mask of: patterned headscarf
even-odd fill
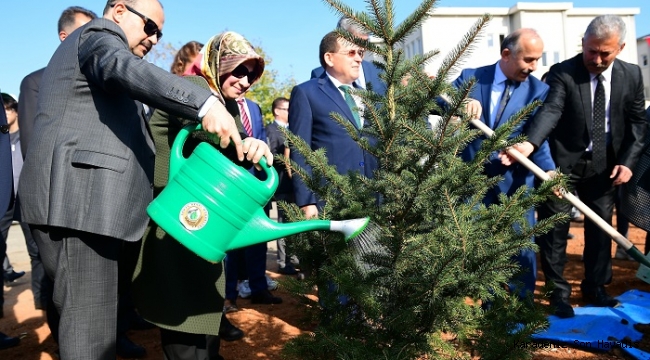
[[[238,66],[246,61],[251,59],[255,60],[255,72],[258,76],[254,80],[249,79],[251,85],[259,79],[264,71],[265,61],[260,55],[256,53],[253,47],[244,37],[237,33],[229,31],[214,36],[207,42],[191,66],[183,75],[196,75],[201,76],[206,79],[210,87],[223,103],[224,101],[221,89],[220,78],[224,75],[229,74]]]

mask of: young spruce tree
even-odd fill
[[[313,269],[304,281],[290,284],[296,294],[312,293],[312,285],[329,291],[321,291],[318,301],[303,295],[307,307],[314,309],[319,323],[312,334],[297,337],[287,344],[284,354],[294,359],[377,359],[460,358],[478,355],[485,359],[523,359],[531,356],[531,347],[523,346],[547,322],[538,308],[509,295],[503,285],[520,270],[511,258],[522,249],[533,247],[531,236],[549,228],[548,222],[531,227],[523,223],[525,212],[551,195],[551,183],[537,190],[522,188],[512,197],[502,197],[500,203],[486,207],[480,202],[488,190],[501,179],[487,177],[482,171],[489,154],[522,139],[507,139],[513,129],[537,104],[532,104],[509,120],[509,126],[501,126],[472,163],[464,163],[458,155],[466,145],[479,134],[463,115],[464,103],[473,82],[458,91],[450,87],[450,71],[458,70],[489,18],[489,14],[480,18],[451,53],[446,56],[435,76],[430,77],[421,70],[438,52],[432,52],[406,60],[398,45],[428,17],[436,1],[426,0],[400,24],[395,24],[393,0],[367,0],[366,12],[356,11],[337,0],[325,0],[338,14],[349,16],[382,42],[363,41],[344,31],[339,35],[383,58],[377,64],[383,71],[382,78],[388,86],[384,97],[369,90],[357,91],[365,106],[366,131],[378,141],[374,144],[359,138],[361,146],[378,158],[380,166],[371,180],[356,174],[339,174],[328,164],[326,152],[312,150],[298,137],[288,134],[293,150],[305,155],[313,170],[310,178],[293,164],[296,173],[327,203],[319,216],[324,219],[342,219],[370,217],[373,237],[380,246],[373,251],[360,251],[343,240],[339,233],[311,232],[288,239],[304,267]],[[440,127],[431,130],[425,119],[434,109],[443,115]],[[299,209],[293,205],[282,204],[292,221],[303,219]],[[449,106],[441,109],[435,101],[443,94],[447,94]],[[357,139],[354,129],[336,114],[335,119]],[[493,305],[491,311],[483,311],[479,300],[490,300]],[[342,293],[350,300],[343,306],[338,298]],[[400,81],[409,76],[406,87]]]

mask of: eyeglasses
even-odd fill
[[[125,4],[123,5],[131,12],[137,15],[142,18],[145,23],[144,26],[144,31],[146,35],[151,36],[156,34],[158,41],[162,38],[163,34],[159,29],[157,24],[146,16]]]
[[[278,110],[282,110],[287,111],[290,109],[288,108],[277,108]]]
[[[247,67],[244,65],[240,65],[234,69],[231,73],[232,76],[238,79],[241,79],[247,76],[249,83],[252,82],[258,78],[258,75],[255,70],[249,71]]]
[[[354,58],[357,54],[362,58],[364,57],[365,51],[364,49],[350,49],[352,50],[344,51],[340,51],[337,53],[344,55],[346,55],[351,58]]]

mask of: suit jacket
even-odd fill
[[[132,54],[125,35],[118,25],[108,19],[95,19],[70,35],[57,49],[44,72],[40,87],[35,127],[21,175],[19,194],[23,205],[21,213],[25,222],[37,225],[46,225],[74,229],[131,241],[140,240],[148,221],[146,207],[152,199],[154,156],[154,147],[142,110],[136,100],[185,118],[196,119],[200,108],[211,95],[210,91],[163,70]]]
[[[498,158],[498,152],[493,152],[485,169],[487,176],[502,176],[504,180],[499,183],[498,189],[491,189],[485,199],[485,203],[493,203],[497,201],[497,197],[501,192],[511,196],[519,187],[524,185],[534,187],[534,175],[527,169],[518,163],[511,166],[504,166]],[[490,114],[490,99],[497,63],[492,65],[474,69],[464,69],[453,84],[456,88],[474,77],[477,82],[468,97],[478,100],[481,104],[483,110],[480,119],[483,123],[489,124]],[[548,92],[548,86],[534,77],[530,76],[514,89],[500,120],[492,127],[495,128],[507,122],[509,118],[522,108],[536,100],[544,101]],[[539,150],[532,154],[531,160],[545,171],[554,170],[555,166],[547,143],[543,142]],[[470,143],[463,151],[461,157],[466,161],[472,160],[480,149],[482,144],[486,137],[482,135]],[[520,135],[526,120],[514,129],[511,137],[515,137]]]
[[[583,62],[582,53],[551,67],[547,81],[550,87],[549,94],[538,114],[528,125],[526,133],[531,143],[538,145],[548,136],[552,154],[561,171],[568,174],[585,151],[590,141],[592,118],[592,109],[590,75]],[[611,143],[617,164],[633,169],[642,151],[646,129],[645,106],[642,75],[639,67],[616,59],[613,64],[611,86],[610,113],[610,127]]]
[[[266,130],[263,121],[263,116],[259,105],[253,101],[248,99],[244,99],[249,111],[251,125],[253,133],[252,137],[266,142],[267,135],[266,134]],[[258,170],[254,167],[252,167],[248,170],[259,179],[264,179],[266,175],[264,172]]]
[[[290,96],[289,117],[289,129],[295,134],[300,137],[314,150],[325,148],[329,164],[336,166],[338,173],[358,172],[367,177],[373,177],[373,172],[377,167],[377,161],[374,157],[362,150],[343,127],[330,116],[331,112],[339,113],[353,125],[357,127],[352,112],[340,92],[324,72],[319,78],[315,78],[294,87]],[[300,207],[319,203],[316,195],[306,187],[300,176],[293,176],[293,181],[296,204]],[[311,175],[311,169],[306,163],[304,156],[293,150],[290,158]]]
[[[10,144],[10,139],[7,122],[6,115],[3,110],[0,115],[0,213],[3,214],[12,206],[12,201],[14,197],[12,161],[12,154]]]
[[[275,121],[266,127],[267,137],[267,143],[269,146],[270,150],[274,156],[279,155],[280,157],[284,157],[284,153],[287,145],[286,142],[286,138],[280,129],[280,125]],[[278,161],[274,161],[273,165],[279,176],[279,184],[275,194],[278,195],[286,195],[288,194],[293,195],[293,187],[291,178],[288,175],[286,165]]]
[[[376,67],[374,63],[364,60],[361,62],[363,70],[367,89],[372,90],[380,95],[384,96],[386,89],[386,84],[380,79],[379,75],[381,71],[380,69]],[[312,70],[311,74],[311,78],[320,78],[324,72],[323,66],[316,68]]]
[[[20,85],[20,91],[18,105],[18,120],[21,136],[21,148],[23,160],[25,158],[28,146],[28,143],[32,137],[34,126],[34,120],[36,115],[37,107],[38,94],[41,81],[45,68],[42,68],[27,75],[22,81]]]

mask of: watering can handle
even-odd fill
[[[201,123],[187,125],[182,128],[176,137],[173,143],[170,155],[170,164],[169,179],[172,179],[179,171],[186,159],[183,155],[183,145],[192,132],[202,130],[202,126]],[[260,165],[265,172],[267,176],[266,182],[268,187],[270,188],[277,185],[278,181],[278,175],[274,168],[267,165],[266,158],[262,157],[260,160]]]

